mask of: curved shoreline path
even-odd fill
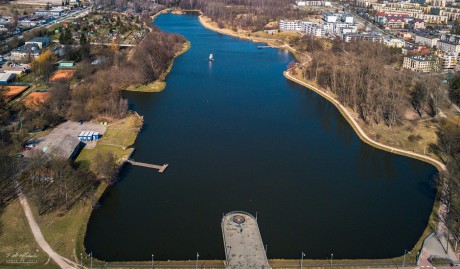
[[[51,259],[62,269],[68,269],[85,268],[73,262],[66,258],[61,256],[53,250],[44,237],[33,215],[32,211],[26,198],[24,194],[20,194],[19,197],[20,202],[25,214],[34,237],[37,243],[44,252],[48,254]]]
[[[340,102],[330,95],[310,84],[300,80],[292,76],[288,70],[284,74],[286,78],[310,89],[319,94],[337,107],[341,113],[350,123],[357,134],[361,139],[361,140],[370,145],[389,152],[410,157],[427,162],[435,166],[440,171],[446,171],[446,166],[437,160],[425,155],[420,154],[390,146],[380,143],[370,138],[362,129],[350,113]],[[297,53],[301,53],[283,41],[277,39],[276,41],[284,43],[284,45],[276,46],[270,43],[273,40],[261,38],[251,38],[227,29],[217,29],[209,23],[209,19],[203,15],[199,15],[199,20],[204,28],[223,34],[255,42],[265,42],[277,48],[286,48],[290,51]],[[309,60],[303,64],[311,61],[311,57],[307,54],[306,56]]]
[[[370,138],[362,129],[350,113],[340,102],[330,95],[320,90],[316,87],[312,85],[302,81],[292,76],[289,71],[284,72],[284,74],[288,79],[314,91],[329,101],[336,106],[341,113],[350,123],[357,134],[361,139],[361,140],[370,145],[383,150],[393,153],[414,158],[420,160],[424,161],[433,165],[440,171],[446,171],[446,167],[443,163],[428,156],[420,154],[405,150],[403,150],[380,143]]]
[[[177,59],[167,79],[167,88],[160,93],[150,94],[131,92],[122,93],[135,110],[144,116],[145,127],[135,142],[136,152],[132,158],[148,163],[159,164],[166,160],[174,165],[164,174],[134,166],[126,166],[118,183],[110,187],[101,199],[101,206],[91,214],[85,239],[85,247],[92,250],[96,259],[108,261],[148,260],[154,252],[156,260],[190,260],[198,251],[201,260],[223,260],[221,227],[214,224],[221,221],[223,212],[231,212],[236,209],[258,214],[263,242],[270,246],[269,258],[296,259],[300,250],[310,250],[309,258],[324,259],[324,253],[334,253],[334,258],[388,258],[402,255],[400,250],[416,243],[425,229],[433,207],[434,191],[430,182],[438,170],[430,164],[377,149],[363,142],[333,104],[304,87],[285,78],[282,74],[294,59],[287,50],[271,49],[258,49],[258,44],[216,33],[203,27],[195,14],[173,15],[168,14],[157,17],[155,23],[161,30],[181,34],[193,45],[188,52]],[[208,59],[211,52],[216,60],[211,63]],[[194,229],[182,229],[185,222]]]

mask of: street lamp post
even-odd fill
[[[152,259],[152,269],[154,268],[154,254],[151,255]]]
[[[196,269],[198,268],[198,264],[199,254],[197,251],[196,262]]]
[[[82,259],[82,253],[80,253],[80,265],[83,266]]]
[[[409,253],[410,255],[410,251],[404,250],[405,251],[404,254],[403,263],[403,267],[405,267],[406,254]]]
[[[92,252],[90,252],[90,268],[92,269],[93,267],[92,268],[92,263],[93,257]]]
[[[330,264],[330,268],[332,268],[333,254],[331,254]]]
[[[268,246],[269,245],[265,245],[265,248],[266,256],[267,258]]]
[[[305,254],[303,251],[301,254],[301,269],[303,269],[303,259],[305,255]]]
[[[255,218],[257,223],[258,216],[258,212],[256,212],[256,217]]]

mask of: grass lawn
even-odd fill
[[[132,86],[127,88],[126,90],[128,91],[147,92],[160,92],[165,89],[166,85],[166,82],[157,80],[153,82],[148,84],[142,85]]]
[[[82,200],[73,206],[70,210],[65,212],[61,211],[57,211],[39,216],[38,214],[38,210],[33,201],[30,201],[33,212],[37,222],[45,238],[53,250],[65,257],[76,262],[80,260],[80,253],[82,253],[83,261],[86,265],[88,260],[85,253],[83,243],[87,225],[92,209],[92,205],[90,200]],[[93,196],[98,198],[102,195],[107,186],[105,183],[101,183]]]
[[[0,216],[0,267],[3,268],[3,266],[11,268],[23,267],[32,268],[59,268],[52,260],[48,261],[48,255],[40,249],[33,236],[22,208],[18,199],[12,202],[13,203],[8,204]],[[15,260],[20,260],[20,258],[7,258],[11,255],[16,253],[20,255],[27,253],[31,255],[30,258],[25,258],[25,261],[30,261],[30,264],[15,264],[11,262]]]
[[[106,132],[101,140],[102,144],[110,144],[119,145],[126,148],[134,144],[138,132],[142,126],[142,118],[133,112],[132,114],[122,120],[115,123],[109,125]]]

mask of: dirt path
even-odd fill
[[[47,253],[52,260],[62,269],[72,269],[85,268],[73,262],[68,259],[61,256],[55,252],[44,238],[39,226],[34,218],[32,211],[29,205],[26,196],[20,193],[19,198],[20,202],[25,214],[34,237],[37,243],[43,251]]]

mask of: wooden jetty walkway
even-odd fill
[[[137,162],[131,159],[128,159],[127,162],[133,165],[138,166],[149,168],[156,169],[159,171],[157,172],[163,173],[165,171],[169,164],[163,164],[162,166],[158,165],[151,164],[139,162]]]
[[[257,221],[253,216],[248,213],[240,211],[233,211],[223,216],[222,223],[221,222],[226,259],[226,269],[248,269],[252,268],[263,269],[271,269],[266,256],[266,250],[264,247]]]

